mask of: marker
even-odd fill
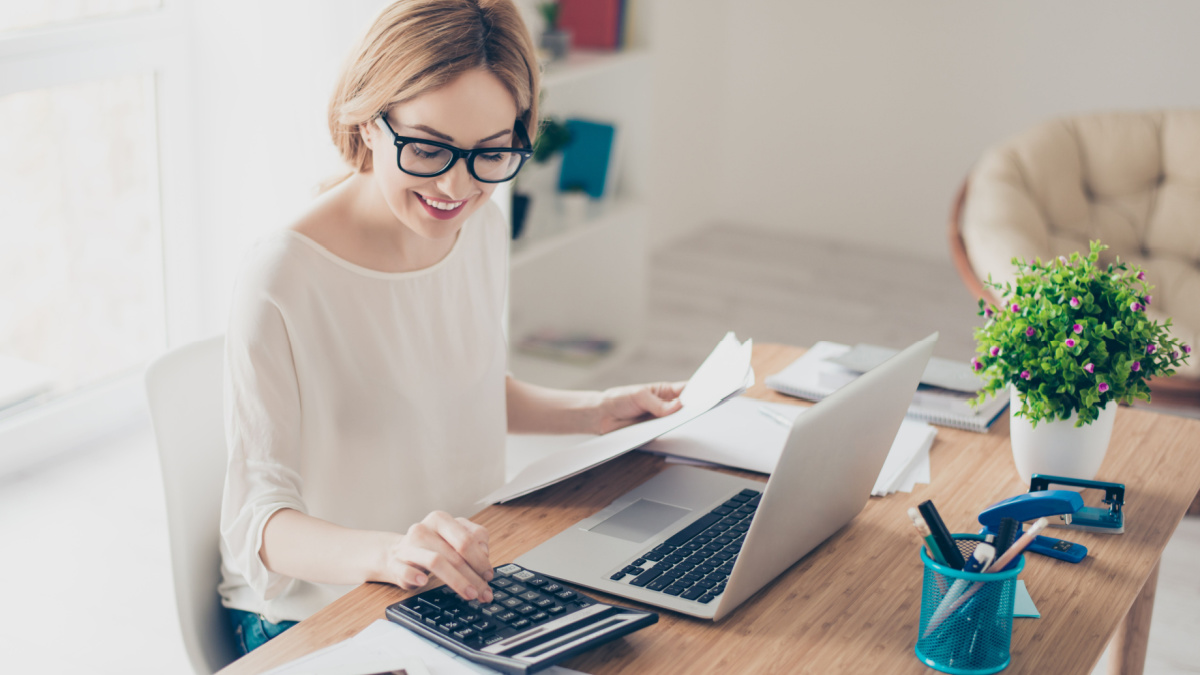
[[[962,554],[945,525],[932,501],[926,500],[917,507],[929,528],[940,553],[948,566],[956,570],[962,570],[965,563]]]
[[[943,598],[936,609],[927,628],[926,635],[928,635],[948,617],[965,600],[959,599],[966,595],[971,595],[975,593],[965,593],[973,583],[965,579],[957,579]],[[980,543],[976,547],[971,557],[964,566],[963,572],[979,573],[987,569],[992,563],[995,558],[995,549],[992,545],[985,543]],[[975,582],[977,586],[984,582]]]

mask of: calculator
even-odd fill
[[[521,675],[538,671],[604,643],[656,623],[659,616],[653,612],[624,608],[599,602],[564,584],[515,564],[494,567],[493,603],[464,600],[448,586],[435,588],[389,606],[385,611],[388,619],[467,659],[505,673]]]

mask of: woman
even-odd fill
[[[528,32],[510,0],[401,0],[383,10],[352,53],[339,78],[328,115],[333,141],[354,172],[320,197],[294,225],[259,242],[238,281],[226,343],[226,424],[230,454],[222,512],[222,595],[243,651],[251,650],[364,581],[383,581],[414,590],[436,575],[465,598],[491,601],[488,532],[463,517],[504,479],[505,432],[602,433],[679,409],[680,384],[633,386],[598,392],[565,392],[521,383],[507,373],[503,313],[507,279],[507,224],[490,198],[497,185],[514,177],[526,158],[537,123],[538,68]]]

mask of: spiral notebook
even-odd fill
[[[829,360],[850,352],[850,346],[832,342],[818,342],[803,355],[780,372],[765,378],[765,384],[775,391],[807,400],[821,400],[859,375],[855,372]],[[1002,390],[975,409],[965,404],[970,395],[923,385],[914,394],[914,401],[908,412],[908,417],[940,425],[982,433],[986,432],[1007,406],[1009,398],[1007,389]]]

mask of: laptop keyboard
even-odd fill
[[[723,592],[761,498],[761,491],[746,489],[673,535],[660,545],[644,553],[611,576],[612,580],[705,604],[710,603]]]

